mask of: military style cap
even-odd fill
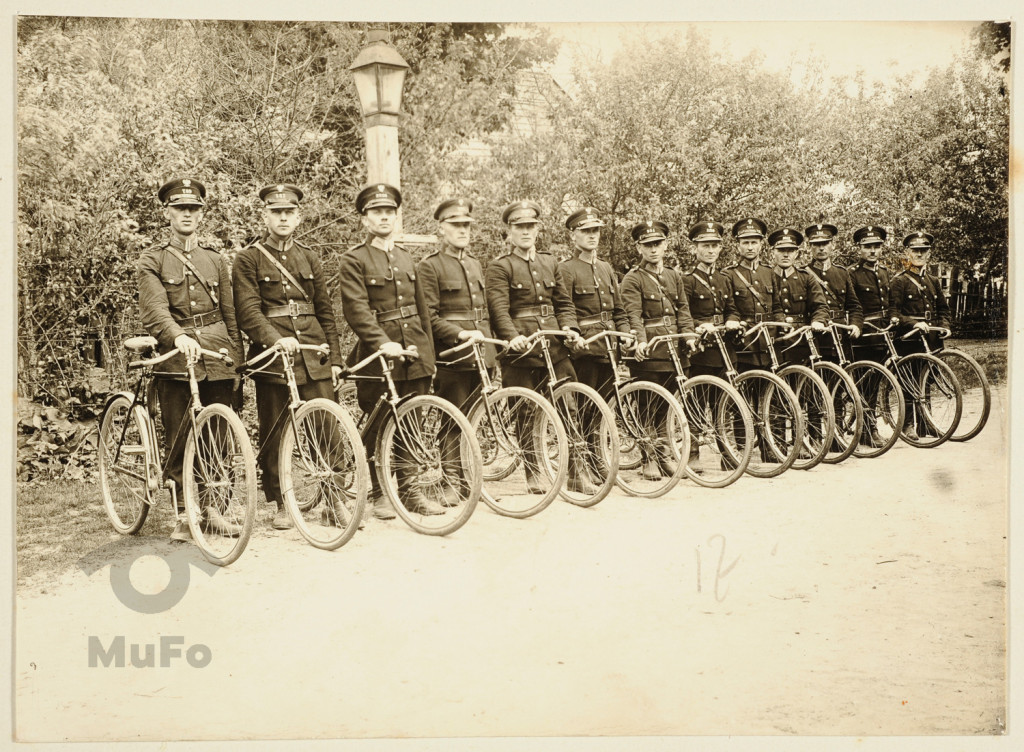
[[[731,232],[734,238],[755,237],[764,238],[767,233],[767,226],[765,222],[757,218],[745,218],[738,221],[732,226]]]
[[[694,225],[689,229],[688,236],[691,241],[696,242],[715,240],[721,241],[724,234],[724,226],[721,224],[712,220],[698,223]]]
[[[453,198],[445,201],[438,205],[434,213],[434,218],[440,221],[459,222],[472,222],[474,221],[470,215],[473,208],[472,202],[464,198]]]
[[[158,191],[158,197],[163,206],[178,206],[182,205],[205,206],[206,187],[197,180],[186,178],[181,178],[169,181],[160,187]]]
[[[825,223],[819,223],[806,227],[805,232],[808,243],[812,244],[830,242],[838,233],[838,228],[833,225]]]
[[[513,225],[533,223],[538,223],[542,213],[540,205],[533,201],[529,200],[521,200],[507,205],[502,211],[501,218],[504,223],[508,225]]]
[[[596,227],[602,227],[606,225],[600,218],[596,210],[592,206],[579,210],[571,214],[567,219],[565,223],[566,227],[571,231]]]
[[[887,233],[884,228],[876,226],[866,226],[858,229],[853,233],[853,239],[856,244],[863,245],[874,245],[883,243],[887,237]]]
[[[775,250],[786,250],[797,249],[803,243],[804,237],[799,231],[791,228],[782,228],[775,231],[769,235],[768,240],[769,245]]]
[[[379,183],[365,186],[357,196],[355,202],[357,211],[361,214],[372,208],[383,207],[399,208],[402,202],[401,192],[389,184]]]
[[[931,234],[922,231],[919,231],[906,235],[902,241],[905,248],[912,249],[931,249],[934,238]]]
[[[302,190],[293,184],[275,184],[265,186],[259,190],[259,198],[264,201],[267,207],[276,208],[297,208],[304,194]]]
[[[653,220],[650,220],[636,224],[631,231],[631,235],[634,241],[641,244],[645,244],[656,243],[666,239],[669,232],[668,226],[664,222]]]

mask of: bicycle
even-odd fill
[[[297,530],[308,543],[323,550],[335,550],[350,540],[360,526],[369,488],[369,470],[359,431],[350,415],[337,403],[325,398],[301,400],[296,383],[293,356],[275,344],[245,363],[239,370],[251,378],[280,358],[289,394],[289,402],[268,433],[268,437],[276,437],[282,430],[278,459],[278,473],[283,503]],[[329,355],[328,345],[300,345],[298,349],[319,353],[325,360]],[[268,441],[260,450],[257,461],[262,458],[273,442]]]
[[[654,336],[648,341],[648,350],[663,342],[669,344],[668,350],[675,369],[678,388],[678,401],[682,405],[690,436],[689,453],[685,456],[680,455],[680,462],[686,464],[686,476],[696,484],[711,488],[722,488],[732,484],[744,474],[751,460],[755,436],[751,412],[743,396],[727,380],[704,374],[687,379],[678,350],[671,343],[693,335],[678,333]],[[669,437],[675,437],[682,430],[670,421],[667,431]]]
[[[937,351],[932,350],[926,337],[922,337],[925,353],[937,358],[950,368],[959,383],[962,400],[962,412],[955,431],[950,437],[950,441],[960,442],[969,440],[978,435],[987,423],[991,408],[991,389],[984,369],[974,358],[964,351],[954,348],[943,348]],[[929,327],[929,331],[944,331],[938,327]]]
[[[507,349],[509,342],[478,335],[436,356],[454,363],[471,358],[481,379],[481,395],[466,411],[473,435],[480,445],[482,460],[482,501],[498,515],[521,519],[532,516],[547,508],[559,494],[567,476],[569,456],[566,432],[555,408],[538,393],[522,387],[500,387],[494,383],[486,364],[483,345],[487,343]]]
[[[359,422],[361,438],[364,445],[368,431],[380,420],[380,428],[369,461],[373,463],[380,487],[399,516],[417,532],[429,535],[447,535],[461,528],[470,518],[481,496],[482,480],[482,460],[481,451],[468,420],[456,406],[434,395],[399,395],[393,379],[390,357],[379,350],[356,363],[348,366],[342,371],[342,379],[384,381],[386,388],[368,414],[363,414]],[[381,375],[358,375],[373,362],[380,363]],[[419,354],[414,347],[401,351],[397,357],[418,358]]]
[[[185,374],[161,373],[161,377],[187,375],[190,391],[189,402],[169,455],[182,449],[182,500],[184,515],[195,543],[207,560],[222,567],[232,563],[242,554],[250,538],[256,515],[256,469],[253,451],[246,430],[239,417],[227,405],[201,405],[195,372],[196,360],[186,359]],[[161,484],[169,490],[176,518],[182,522],[174,481],[166,475],[156,430],[148,410],[149,384],[154,380],[153,367],[172,358],[180,351],[176,348],[160,356],[149,357],[159,344],[153,336],[130,337],[123,345],[139,359],[130,362],[127,368],[140,370],[133,390],[118,392],[109,398],[101,415],[98,454],[101,491],[106,512],[117,532],[132,536],[141,530]],[[202,355],[231,364],[229,354],[202,349]]]

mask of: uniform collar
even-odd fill
[[[170,245],[176,249],[187,253],[191,253],[199,246],[193,234],[183,239],[178,237],[177,235],[172,235],[170,242]]]
[[[536,247],[532,247],[528,250],[524,251],[518,247],[514,246],[512,248],[512,253],[525,260],[531,262],[535,261],[537,257]]]
[[[753,272],[759,268],[760,264],[758,259],[754,259],[753,261],[749,262],[745,260],[739,260],[738,266]]]
[[[831,260],[827,259],[824,262],[812,261],[810,265],[816,269],[820,269],[822,273],[823,272],[827,272],[831,268],[832,264]]]
[[[709,276],[714,273],[714,265],[708,265],[702,262],[698,262],[695,267],[695,269],[703,272]]]
[[[795,274],[796,270],[794,266],[791,266],[785,269],[778,266],[774,266],[773,269],[774,273],[781,277],[785,279]]]
[[[447,255],[460,261],[464,259],[467,254],[466,248],[461,249],[457,249],[453,246],[445,245],[442,252]]]
[[[648,262],[642,262],[641,266],[640,268],[649,273],[660,276],[664,270],[664,264],[652,264]]]
[[[877,272],[878,265],[877,261],[873,263],[865,260],[860,261],[861,266],[874,272]]]
[[[265,245],[276,251],[283,252],[289,251],[293,244],[293,240],[290,238],[286,239],[283,244],[276,238],[272,236],[268,236],[265,241]]]
[[[578,260],[595,266],[597,258],[596,251],[578,250],[576,256]]]
[[[907,272],[923,279],[925,276],[926,267],[922,266],[919,270],[912,266],[907,268]]]
[[[395,243],[391,236],[384,238],[374,235],[369,240],[368,245],[391,254],[394,249]]]

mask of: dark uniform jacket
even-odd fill
[[[432,376],[436,371],[430,315],[411,254],[399,245],[386,251],[386,243],[378,238],[370,238],[364,243],[348,250],[342,257],[339,276],[344,317],[358,338],[356,348],[350,356],[351,363],[364,359],[389,341],[397,342],[407,349],[414,345],[420,353],[419,359],[393,362],[392,377],[402,381]],[[374,362],[361,373],[380,374],[379,362]]]
[[[590,337],[604,330],[616,330],[627,334],[631,328],[623,307],[618,281],[610,264],[595,257],[593,263],[581,260],[579,254],[574,258],[558,263],[557,272],[564,287],[570,293],[575,309],[577,323],[584,338]],[[599,340],[583,350],[572,352],[573,359],[590,358],[609,359],[605,341]],[[610,341],[613,347],[617,347],[619,341],[615,339]]]
[[[774,289],[773,306],[773,319],[780,321],[791,317],[795,326],[802,326],[816,321],[826,324],[829,319],[828,307],[820,285],[806,270],[792,267],[789,276],[783,277],[777,270],[773,270],[773,285]]]
[[[226,348],[237,366],[241,361],[242,351],[228,266],[218,252],[196,244],[193,239],[187,247],[177,237],[144,250],[137,267],[141,321],[147,332],[158,340],[158,351],[163,354],[173,349],[175,337],[186,334],[196,340],[204,348],[215,351]],[[194,369],[198,380],[208,379],[214,381],[234,379],[236,375],[234,367],[204,355]],[[155,367],[155,371],[183,373],[185,369],[185,358],[180,354]],[[197,269],[202,281],[170,251],[172,246]]]
[[[560,329],[564,327],[579,329],[573,304],[566,288],[558,281],[555,258],[552,254],[538,252],[533,260],[527,260],[514,252],[509,252],[490,262],[486,271],[486,294],[493,330],[497,338],[511,340],[520,334],[528,335],[541,329]],[[528,368],[540,368],[546,366],[538,343],[533,348],[521,354],[510,351],[503,355],[512,366]],[[562,340],[550,340],[550,350],[553,362],[558,362],[570,356]]]
[[[684,285],[691,315],[695,326],[704,323],[719,325],[729,321],[739,321],[740,317],[733,302],[733,287],[731,279],[721,271],[708,272],[698,266],[683,276]],[[713,340],[705,340],[704,349],[690,356],[691,364],[717,368],[725,368],[720,350]],[[731,337],[723,336],[731,358],[735,354]]]
[[[732,296],[733,304],[739,319],[748,325],[752,325],[766,319],[771,321],[774,289],[772,268],[768,265],[760,263],[754,271],[741,263],[726,268],[721,272],[729,278],[733,292]],[[764,333],[744,337],[738,355],[744,362],[751,362],[761,365],[770,365],[770,359]]]
[[[905,270],[893,276],[890,291],[889,317],[899,319],[897,326],[907,328],[920,321],[927,321],[929,325],[948,328],[950,324],[950,316],[948,304],[938,279],[930,274],[919,275],[911,270]]]
[[[283,249],[270,237],[245,248],[237,254],[233,272],[233,281],[238,323],[251,340],[248,357],[252,358],[283,337],[295,337],[301,344],[328,345],[331,351],[330,361],[322,364],[320,355],[310,351],[302,351],[295,357],[294,368],[297,384],[331,378],[331,365],[343,365],[335,317],[320,260],[310,248],[290,240]],[[259,376],[278,383],[283,382],[283,367],[278,359]],[[260,250],[261,246],[286,269],[292,279],[285,275]],[[293,279],[302,289],[296,289]]]
[[[804,269],[818,281],[824,295],[831,320],[855,326],[862,329],[864,318],[863,309],[857,294],[853,280],[847,270],[834,264],[830,264],[826,270],[814,262]]]
[[[865,262],[861,262],[847,267],[858,299],[861,304],[864,320],[871,321],[878,321],[880,326],[884,325],[881,320],[888,317],[890,293],[890,276],[888,271],[880,265],[873,267]]]
[[[464,330],[478,330],[490,338],[491,334],[481,263],[475,257],[464,250],[457,256],[447,251],[439,249],[428,255],[417,266],[418,280],[429,315],[435,351],[440,352],[454,346],[459,343],[458,334]],[[484,344],[485,361],[489,367],[494,365],[495,349],[492,344]],[[470,360],[460,360],[453,367],[458,369],[475,370],[477,365]]]
[[[691,316],[682,274],[672,268],[664,268],[659,275],[655,270],[637,267],[629,271],[622,281],[621,294],[630,329],[637,333],[638,342],[646,343],[652,338],[659,335],[694,332],[694,324]],[[657,346],[644,360],[630,365],[633,369],[651,371],[675,371],[668,348],[668,343]],[[688,365],[687,349],[682,341],[675,343],[683,366]]]

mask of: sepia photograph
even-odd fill
[[[1012,242],[1012,96],[1018,28],[1008,9],[974,8],[927,18],[818,16],[802,20],[654,8],[652,19],[520,9],[503,20],[490,8],[347,21],[371,10],[207,8],[207,19],[174,8],[98,10],[16,10],[12,22],[11,313],[11,742],[40,744],[258,742],[269,749],[306,740],[372,740],[447,748],[529,749],[602,742],[609,748],[773,748],[801,738],[813,748],[958,749],[1011,740],[1010,629]]]

